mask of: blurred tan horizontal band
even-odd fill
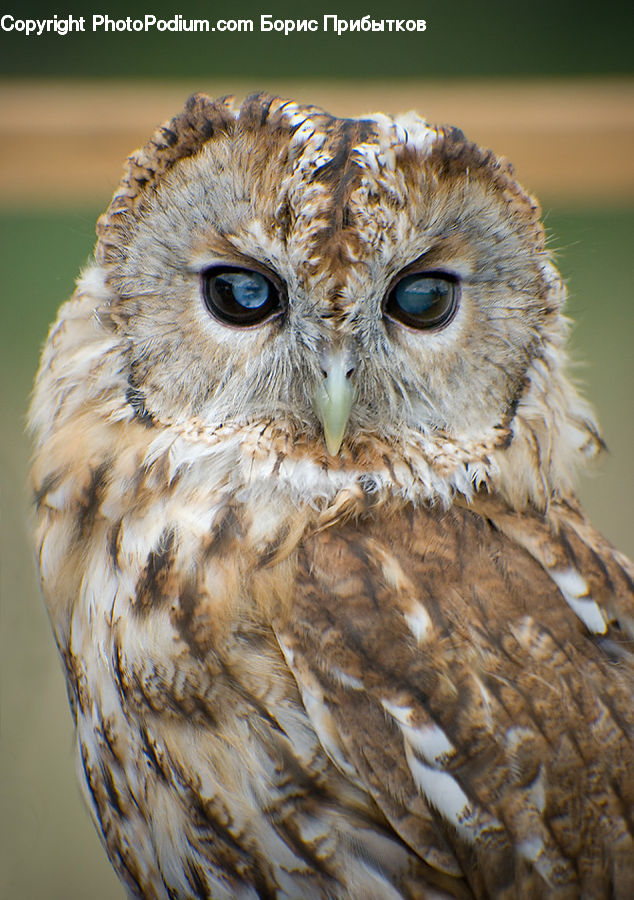
[[[200,89],[215,97],[233,93],[238,99],[259,88],[323,107],[338,115],[358,115],[379,110],[392,113],[415,109],[433,123],[457,125],[472,139],[511,160],[520,181],[546,204],[631,204],[634,200],[634,79],[483,81],[326,82],[274,81],[258,84],[241,82],[85,81],[0,81],[0,204],[5,207],[105,205],[117,184],[125,157],[149,137],[155,126],[180,110],[187,95]]]

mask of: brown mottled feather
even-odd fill
[[[434,825],[416,837],[400,831],[398,817],[390,821],[423,858],[450,844],[476,896],[541,896],[549,887],[565,896],[606,896],[617,889],[624,898],[632,885],[631,862],[634,851],[631,830],[634,722],[631,690],[633,669],[630,649],[615,624],[598,644],[562,601],[555,585],[534,558],[473,511],[455,506],[446,512],[383,510],[379,521],[368,519],[322,533],[306,541],[300,553],[298,584],[290,616],[275,627],[294,657],[293,669],[301,688],[305,677],[318,682],[346,752],[379,804],[392,807],[417,791],[403,754],[403,736],[392,720],[387,725],[384,703],[411,709],[411,728],[436,723],[457,750],[444,768],[476,806],[483,833],[477,840],[462,840],[431,804],[422,819]],[[550,874],[542,880],[512,849],[532,832],[545,843],[543,864]],[[414,596],[430,615],[429,633],[418,643],[405,621]],[[543,816],[528,808],[530,791],[539,775],[547,798]],[[604,641],[620,642],[626,657],[617,667],[601,649]],[[341,683],[341,672],[362,683],[353,690]],[[533,526],[548,535],[548,522],[535,518]],[[585,867],[577,869],[570,861],[583,856]],[[557,548],[556,538],[549,534],[549,546]],[[607,850],[616,833],[622,836]]]

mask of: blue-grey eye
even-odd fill
[[[409,327],[417,329],[426,329],[437,328],[449,323],[456,310],[459,296],[459,282],[454,278],[443,274],[413,273],[405,276],[398,281],[387,295],[384,305],[384,311],[387,316]]]
[[[202,277],[203,292],[206,305],[210,312],[221,321],[227,324],[244,327],[257,324],[281,311],[280,291],[271,280],[259,272],[236,267],[218,266],[206,270]]]

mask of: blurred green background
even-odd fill
[[[37,585],[28,536],[28,500],[25,484],[30,446],[24,434],[25,411],[41,345],[60,302],[71,294],[78,270],[91,254],[98,208],[89,197],[77,207],[63,201],[38,206],[37,198],[9,206],[0,199],[0,251],[2,262],[0,374],[2,413],[0,476],[0,898],[105,899],[123,897],[80,799],[74,773],[73,740],[60,666]],[[401,2],[388,12],[382,3],[349,3],[298,12],[297,3],[236,3],[224,7],[183,2],[178,8],[157,1],[149,10],[159,16],[257,18],[262,13],[291,18],[336,13],[341,17],[426,18],[429,29],[421,35],[379,33],[356,35],[226,35],[120,34],[30,38],[0,32],[0,95],[22,79],[68,79],[69,84],[115,77],[134,90],[133,77],[152,81],[173,77],[269,82],[271,78],[336,80],[345,91],[351,78],[381,85],[398,78],[420,79],[424,97],[424,80],[550,78],[580,76],[579,91],[590,77],[632,76],[630,29],[623,25],[628,4],[540,0],[512,7],[507,1],[455,2]],[[583,197],[555,203],[542,196],[550,242],[570,288],[569,314],[576,320],[571,340],[573,371],[597,410],[610,450],[594,474],[582,480],[581,496],[595,523],[623,549],[633,553],[631,451],[634,441],[632,409],[632,248],[634,244],[634,208],[631,182],[620,198],[589,204]],[[134,14],[126,4],[116,2],[91,10],[72,4],[57,10],[41,3],[7,10],[18,18],[106,12],[114,18]],[[11,139],[0,116],[0,161]],[[596,167],[609,166],[609,138],[606,134],[606,159],[596,159]],[[68,158],[69,171],[79,161]]]

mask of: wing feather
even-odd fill
[[[481,510],[455,504],[450,510],[384,508],[380,517],[339,524],[311,536],[301,547],[292,608],[274,624],[317,734],[333,762],[370,793],[400,837],[429,865],[458,880],[462,872],[475,896],[576,896],[579,891],[590,896],[634,896],[634,705],[634,657],[628,635],[632,607],[631,584],[619,558],[589,530],[577,510],[561,507],[545,516],[518,516],[485,501]]]

